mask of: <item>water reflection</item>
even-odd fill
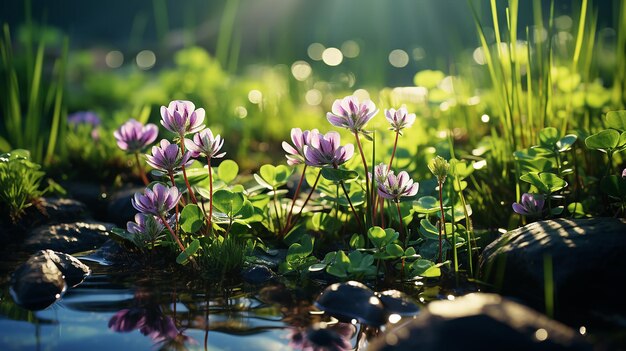
[[[319,351],[332,350],[341,351],[353,349],[351,341],[356,332],[356,328],[353,324],[339,322],[331,325],[324,323],[320,323],[310,328],[303,328],[291,327],[288,336],[289,342],[289,346],[296,350],[309,351]]]
[[[120,310],[109,320],[108,327],[114,331],[119,332],[130,332],[134,330],[138,330],[144,335],[149,337],[156,343],[160,343],[184,346],[185,342],[195,342],[192,338],[185,336],[182,332],[178,330],[172,318],[164,315],[161,309],[158,305],[149,303],[143,306]]]

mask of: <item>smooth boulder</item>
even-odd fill
[[[54,224],[36,227],[27,233],[27,237],[24,243],[24,248],[29,251],[34,252],[38,250],[48,249],[71,253],[75,253],[95,249],[104,243],[109,237],[109,233],[114,226],[109,223],[90,221],[79,221],[81,222]]]
[[[554,296],[556,315],[573,323],[585,321],[587,311],[612,313],[617,310],[622,312],[626,311],[626,306],[614,302],[622,300],[626,281],[624,274],[626,270],[626,220],[613,218],[595,218],[591,219],[560,219],[535,222],[506,233],[485,248],[481,260],[481,271],[483,279],[494,285],[500,293],[519,297],[534,307],[543,310],[545,293],[544,280],[550,281],[554,289]],[[589,298],[591,288],[600,295]]]
[[[32,256],[15,271],[11,278],[11,292],[14,299],[17,304],[25,308],[33,310],[37,310],[45,308],[53,303],[61,297],[68,287],[78,285],[86,276],[90,274],[90,269],[85,265],[72,256],[62,253],[49,250],[41,250]]]
[[[494,294],[474,293],[450,301],[446,300],[431,302],[423,312],[414,319],[387,331],[372,342],[368,350],[416,350],[425,351],[444,350],[448,351],[495,350],[521,351],[530,350],[592,350],[591,346],[573,330],[523,305]]]

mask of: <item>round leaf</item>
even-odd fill
[[[198,231],[202,226],[204,222],[204,215],[201,209],[197,205],[193,204],[188,204],[182,209],[180,216],[180,225],[183,230],[187,233],[194,233]]]
[[[613,129],[607,129],[595,134],[590,136],[585,139],[585,143],[588,148],[598,150],[605,152],[615,149],[618,145],[620,138],[620,133]]]
[[[244,197],[242,193],[236,193],[228,190],[222,189],[215,192],[213,196],[213,206],[219,211],[231,216],[237,213],[243,207],[244,203]]]
[[[234,180],[237,176],[239,170],[239,166],[235,161],[231,160],[224,160],[218,167],[217,173],[219,178],[226,183],[229,183]]]

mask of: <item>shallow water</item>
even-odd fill
[[[310,326],[323,317],[310,313],[313,299],[324,286],[297,287],[293,289],[277,284],[260,287],[246,284],[224,285],[199,279],[195,281],[178,281],[169,276],[152,272],[135,276],[89,262],[93,272],[81,285],[67,291],[61,299],[45,310],[29,311],[14,305],[5,283],[2,290],[0,314],[0,350],[152,350],[156,349],[197,350],[281,350],[302,349]],[[341,323],[330,324],[329,328],[336,328],[343,341],[355,348],[357,342],[356,331],[361,326]]]

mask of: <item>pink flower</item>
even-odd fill
[[[385,116],[387,120],[391,124],[390,130],[394,130],[402,135],[401,130],[412,126],[416,118],[416,114],[409,114],[406,108],[404,106],[396,110],[392,108],[385,111]]]
[[[158,127],[154,124],[150,124],[144,125],[134,119],[130,119],[114,132],[114,136],[120,149],[130,152],[136,152],[140,151],[155,141],[158,135]]]
[[[522,215],[539,217],[542,215],[545,202],[545,196],[541,194],[524,193],[521,198],[520,203],[513,203],[512,207],[515,212]]]
[[[291,137],[293,146],[283,140],[282,145],[285,152],[287,152],[286,156],[288,164],[292,166],[304,163],[305,161],[305,154],[304,147],[310,143],[313,136],[320,133],[317,129],[303,131],[299,128],[292,128],[291,133]]]
[[[191,157],[197,157],[201,155],[211,158],[222,158],[227,152],[218,153],[224,144],[224,141],[219,134],[214,137],[211,130],[207,128],[193,135],[193,140],[185,139],[184,144],[191,153]]]
[[[168,107],[162,106],[160,111],[162,119],[161,124],[167,129],[174,133],[178,134],[181,138],[188,133],[195,133],[200,131],[206,127],[203,123],[205,116],[205,111],[203,108],[195,109],[195,105],[189,101],[176,100],[171,102]]]
[[[335,167],[344,163],[351,159],[354,153],[354,147],[352,144],[340,145],[340,134],[332,131],[325,134],[317,133],[312,133],[310,142],[304,146],[305,161],[307,165],[317,167]]]
[[[171,144],[167,139],[163,139],[158,146],[152,146],[152,155],[146,155],[147,163],[154,168],[169,174],[177,171],[183,167],[191,164],[194,160],[190,160],[191,156],[190,152],[181,153],[180,147],[176,144]]]
[[[378,182],[378,193],[382,198],[394,200],[395,202],[399,202],[401,197],[408,197],[416,195],[419,188],[419,184],[411,179],[406,171],[402,171],[396,176],[393,171],[388,171],[384,182]]]
[[[372,101],[366,100],[360,104],[356,96],[347,96],[340,100],[335,100],[332,106],[332,112],[327,113],[327,118],[330,123],[335,126],[345,128],[353,132],[353,133],[364,132],[363,129],[368,122],[378,113],[378,110]]]

